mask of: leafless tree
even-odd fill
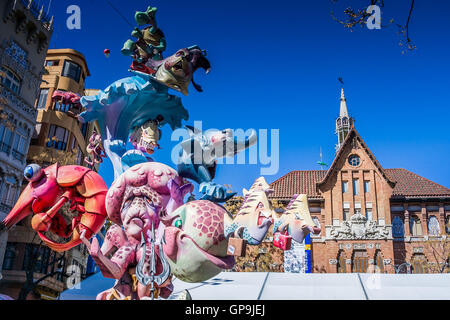
[[[351,31],[353,31],[354,26],[366,27],[367,19],[372,15],[366,11],[368,6],[377,5],[381,8],[385,7],[384,6],[384,0],[370,0],[367,6],[363,8],[354,9],[351,7],[347,7],[344,11],[345,19],[340,19],[335,16],[333,10],[331,13],[332,18],[336,21],[343,25]],[[405,24],[401,24],[395,23],[398,29],[397,33],[400,37],[399,45],[403,48],[402,53],[404,53],[407,51],[411,51],[416,50],[416,47],[410,38],[409,27],[414,7],[415,0],[411,0],[408,17]],[[395,20],[390,18],[389,25],[394,24]],[[335,4],[340,0],[330,0]],[[387,27],[387,25],[381,27]]]

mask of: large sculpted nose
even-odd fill
[[[177,253],[178,252],[177,237],[181,229],[174,227],[166,227],[164,231],[164,234],[162,239],[163,249],[164,253],[173,261],[176,261]]]

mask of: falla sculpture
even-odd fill
[[[259,246],[272,225],[274,232],[301,242],[309,232],[321,232],[314,226],[309,212],[305,195],[295,195],[284,213],[275,212],[268,197],[272,190],[263,177],[257,178],[249,190],[243,189],[244,202],[234,218],[221,204],[235,195],[214,181],[218,158],[235,156],[257,142],[256,131],[241,141],[234,137],[231,129],[202,131],[185,124],[189,137],[180,143],[176,169],[156,161],[161,139],[161,128],[168,124],[172,130],[181,128],[190,117],[179,96],[171,94],[169,89],[188,96],[190,83],[200,93],[204,89],[194,81],[194,74],[199,68],[209,73],[212,68],[205,51],[198,46],[184,47],[165,59],[166,39],[156,22],[157,8],[149,6],[147,10],[136,13],[135,19],[138,26],[131,35],[138,40],[127,40],[121,53],[132,58],[131,77],[117,80],[94,96],[79,97],[70,93],[58,92],[55,98],[77,104],[83,112],[69,114],[81,122],[97,121],[100,131],[92,135],[88,148],[91,160],[87,159],[88,165],[100,164],[106,155],[113,165],[115,179],[109,190],[101,176],[91,169],[80,166],[60,166],[56,163],[44,169],[35,164],[25,167],[24,176],[29,182],[13,209],[2,222],[0,227],[10,228],[29,215],[33,215],[32,226],[46,245],[56,251],[66,251],[81,243],[85,244],[104,277],[117,280],[113,287],[98,294],[97,300],[128,300],[169,299],[174,291],[172,277],[192,283],[205,281],[234,266],[236,256],[245,254],[245,250],[235,251],[230,249],[230,243],[246,243]],[[77,214],[71,224],[67,225],[60,211],[65,203],[70,203],[70,209]],[[94,236],[102,227],[107,218],[112,222],[101,246]],[[194,190],[196,182],[202,199],[185,202],[186,196]],[[57,243],[49,233],[65,238],[72,237],[67,243]],[[199,151],[200,162],[194,161]],[[185,292],[184,297],[189,298],[190,294]]]

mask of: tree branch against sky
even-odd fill
[[[353,31],[353,27],[358,25],[361,27],[365,27],[368,20],[372,14],[367,11],[367,7],[375,5],[383,9],[385,5],[384,0],[368,0],[366,7],[361,7],[357,9],[353,9],[351,6],[347,7],[344,11],[345,18],[342,20],[336,17],[333,11],[331,13],[332,18],[336,21],[343,25],[351,31]],[[407,51],[412,51],[417,49],[410,37],[409,27],[414,7],[415,0],[411,0],[409,8],[409,13],[406,20],[406,24],[401,24],[397,23],[395,24],[398,28],[398,32],[397,32],[401,39],[400,40],[399,45],[403,48],[402,53],[404,53]],[[395,22],[394,18],[391,18],[388,25],[382,25],[383,28],[389,27],[391,25]],[[340,0],[331,0],[333,4],[337,4]],[[358,7],[362,4],[358,3]]]

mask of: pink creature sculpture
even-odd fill
[[[160,296],[164,298],[169,297],[173,289],[171,278],[170,269],[160,246],[156,241],[155,231],[160,225],[160,215],[170,214],[183,204],[184,196],[194,188],[191,184],[183,184],[183,179],[171,168],[163,164],[154,162],[148,162],[133,166],[115,180],[108,192],[106,199],[106,209],[109,219],[115,224],[108,229],[103,244],[100,249],[98,241],[94,238],[91,244],[82,236],[82,240],[87,246],[92,257],[96,262],[104,277],[117,279],[114,287],[103,292],[97,296],[97,300],[141,300]],[[107,257],[116,249],[111,258]]]
[[[105,199],[107,191],[107,186],[99,174],[85,167],[71,165],[60,167],[57,163],[43,169],[37,164],[28,165],[24,171],[24,176],[29,182],[21,194],[14,207],[0,225],[9,228],[15,225],[29,215],[34,214],[31,222],[32,227],[47,246],[56,251],[61,252],[73,248],[81,243],[80,236],[82,232],[86,238],[90,238],[101,229],[106,219]],[[59,211],[63,205],[69,201],[71,205],[69,209],[79,214],[73,219],[72,224],[68,226]],[[48,231],[65,238],[73,236],[67,243],[58,243],[51,240],[43,233]]]
[[[52,100],[55,101],[59,101],[63,104],[66,105],[72,105],[72,106],[81,110],[81,106],[80,101],[81,97],[77,94],[72,92],[66,91],[55,90],[52,96]]]
[[[92,159],[92,161],[90,161],[89,157],[86,157],[84,161],[89,165],[92,167],[96,164],[99,164],[103,162],[102,158],[106,158],[106,155],[102,145],[102,139],[101,135],[94,130],[89,140],[89,143],[86,149],[87,152]]]

